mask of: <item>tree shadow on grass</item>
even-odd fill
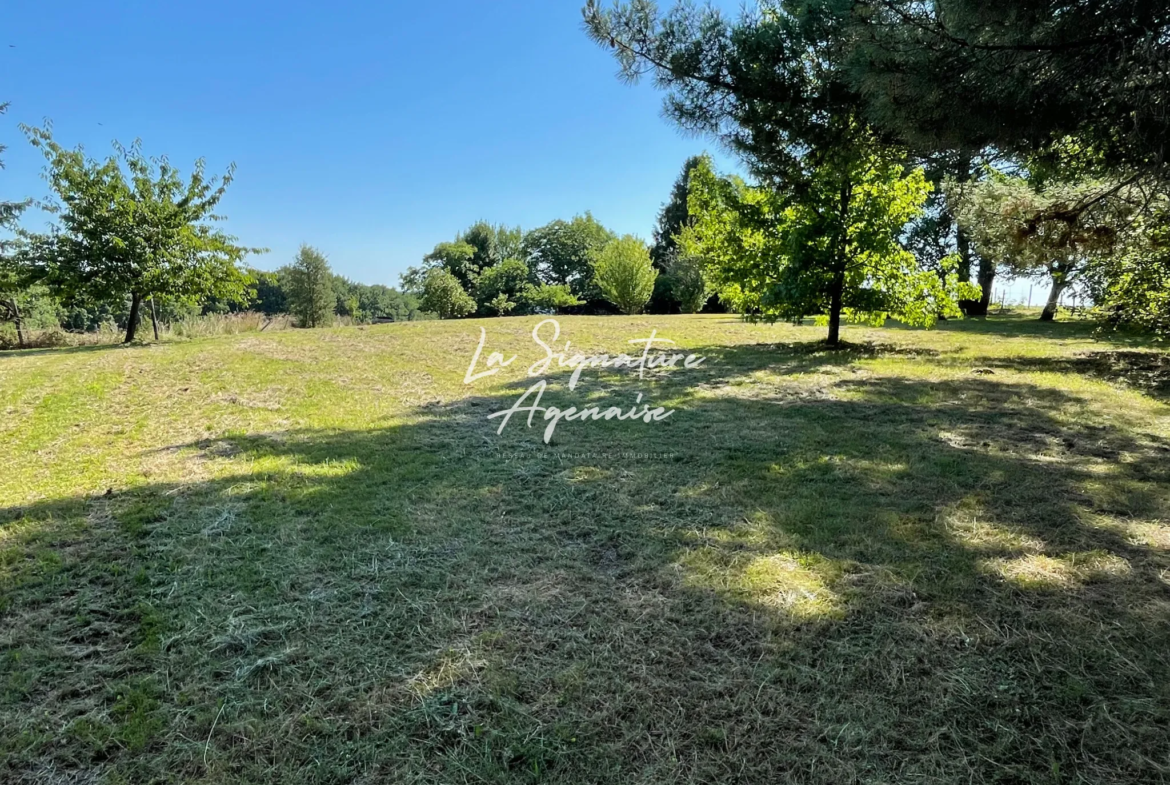
[[[24,349],[15,348],[7,349],[0,349],[0,361],[11,358],[51,355],[63,355],[90,354],[123,350],[138,350],[149,349],[160,344],[144,343],[126,344],[119,342],[117,343],[91,344],[72,346],[45,347]]]
[[[1003,314],[993,314],[986,317],[974,317],[940,322],[933,328],[943,332],[1001,336],[1005,338],[1046,338],[1064,340],[1100,340],[1115,344],[1137,347],[1157,346],[1155,340],[1148,334],[1103,328],[1099,322],[1088,319],[1075,318],[1049,322],[1039,321],[1038,312],[1030,313],[1013,312],[1009,311]],[[890,321],[889,326],[898,327],[896,323]]]
[[[246,435],[175,447],[202,480],[0,510],[5,593],[3,657],[6,778],[34,780],[48,770],[103,772],[130,778],[311,781],[698,781],[739,782],[972,781],[976,782],[1159,781],[1170,762],[1170,619],[1167,444],[1154,435],[1083,425],[1064,416],[1085,401],[1056,389],[979,377],[942,383],[848,375],[849,353],[750,347],[723,351],[702,373],[637,382],[627,377],[589,378],[571,395],[557,379],[544,404],[577,405],[591,394],[627,408],[640,391],[677,409],[664,423],[562,423],[551,446],[516,419],[501,433],[487,415],[509,407],[531,380],[449,404],[422,408],[392,427],[357,431],[299,431]],[[758,372],[820,375],[809,387],[736,384]]]
[[[1058,373],[1085,376],[1108,382],[1121,384],[1140,391],[1162,401],[1170,400],[1170,354],[1163,351],[1137,351],[1118,350],[1089,352],[1073,357],[1005,357],[983,358],[979,363],[995,368],[1003,368],[1024,372]]]

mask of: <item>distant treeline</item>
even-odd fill
[[[417,298],[386,285],[358,283],[340,275],[330,273],[328,282],[333,301],[333,313],[363,323],[379,320],[407,321],[422,318]],[[269,315],[291,313],[289,286],[289,268],[285,267],[272,272],[249,269],[248,273],[254,282],[250,287],[250,297],[243,303],[223,303],[209,302],[204,307],[204,312],[217,312],[241,310],[254,310]]]
[[[130,316],[132,303],[129,297],[99,301],[78,297],[67,304],[44,286],[33,286],[15,294],[21,313],[22,328],[30,333],[62,331],[76,333],[125,331]],[[156,320],[162,328],[199,317],[253,311],[269,316],[290,314],[289,267],[274,271],[246,268],[245,273],[250,282],[240,300],[209,298],[199,304],[157,296],[146,303],[147,317]],[[385,285],[354,282],[343,276],[329,273],[328,284],[332,313],[355,323],[369,323],[377,321],[406,321],[424,318],[417,298]],[[14,324],[0,324],[0,348],[17,344]]]
[[[452,241],[438,243],[419,266],[408,269],[401,277],[402,291],[417,296],[422,310],[443,318],[565,312],[572,313],[693,313],[705,310],[726,310],[705,274],[702,254],[686,253],[680,242],[690,221],[688,203],[692,173],[708,159],[693,156],[685,164],[659,214],[650,244],[632,235],[619,236],[587,212],[567,220],[559,219],[530,230],[479,221],[456,235]]]

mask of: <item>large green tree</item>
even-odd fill
[[[1086,276],[1085,285],[1097,306],[1102,310],[1107,324],[1119,327],[1133,328],[1170,338],[1170,204],[1163,202],[1159,211],[1149,218],[1142,216],[1125,236],[1116,251]]]
[[[648,73],[667,94],[666,113],[688,130],[715,135],[741,156],[768,195],[767,211],[786,226],[783,286],[767,285],[767,297],[756,304],[764,315],[808,314],[814,306],[827,316],[830,345],[838,344],[843,311],[910,313],[902,303],[908,281],[926,281],[905,271],[905,256],[895,242],[903,227],[891,224],[892,216],[913,217],[915,210],[893,209],[908,201],[901,168],[907,154],[873,131],[866,119],[864,97],[851,86],[843,28],[846,22],[833,2],[768,2],[732,21],[717,10],[681,3],[663,16],[651,0],[632,0],[604,10],[597,0],[590,0],[584,10],[588,31],[596,41],[614,52],[627,78],[636,79]],[[769,276],[761,259],[758,274],[743,270],[751,284],[742,292],[758,296]],[[872,240],[855,233],[859,214],[882,232]],[[853,282],[857,269],[885,270],[865,286]],[[746,265],[754,264],[751,254],[739,258]],[[874,252],[887,262],[874,265]],[[947,309],[941,301],[931,307]]]
[[[650,253],[656,269],[660,272],[648,309],[651,313],[666,313],[678,309],[686,312],[693,307],[701,292],[695,285],[701,279],[693,275],[698,269],[690,260],[682,259],[678,251],[678,236],[689,221],[688,204],[690,174],[707,156],[691,156],[687,159],[671,190],[669,198],[659,212]],[[676,290],[676,284],[683,288]]]
[[[1052,285],[1040,320],[1053,321],[1063,292],[1096,274],[1120,248],[1141,246],[1138,234],[1151,225],[1141,218],[1153,204],[1164,204],[1164,198],[1131,185],[1089,179],[1070,181],[998,174],[978,184],[957,189],[952,199],[958,215],[975,230],[975,240],[982,255],[1007,267],[1016,276],[1046,278]]]
[[[521,248],[523,233],[519,227],[510,227],[502,224],[493,225],[485,221],[479,221],[460,234],[457,241],[469,244],[474,250],[472,262],[479,271],[485,270],[507,259],[520,258],[522,253]]]
[[[669,199],[660,210],[654,232],[651,256],[657,267],[662,270],[678,247],[678,236],[689,221],[688,203],[691,173],[705,161],[710,162],[709,156],[691,156],[686,160],[681,171],[672,188]]]
[[[528,232],[523,239],[523,255],[529,266],[543,283],[556,286],[567,286],[577,296],[587,300],[598,300],[601,295],[593,284],[592,264],[602,249],[616,237],[587,211],[569,221],[557,220]]]
[[[115,144],[116,155],[100,161],[87,157],[81,148],[65,149],[53,139],[50,128],[23,127],[31,143],[43,152],[48,163],[46,176],[54,196],[43,206],[57,218],[48,234],[24,234],[23,253],[40,268],[41,276],[67,300],[79,296],[98,301],[130,298],[125,339],[128,343],[135,338],[142,303],[156,296],[176,302],[196,303],[211,297],[235,301],[245,296],[248,279],[240,264],[245,255],[263,250],[237,245],[234,238],[216,229],[212,223],[222,218],[214,212],[232,180],[234,167],[219,179],[206,177],[204,163],[199,159],[186,182],[165,158],[146,159],[137,143],[128,148]]]
[[[422,310],[436,315],[442,319],[460,318],[474,313],[477,307],[475,299],[464,290],[459,281],[452,273],[440,268],[432,268],[424,274],[421,281],[419,303]]]
[[[814,179],[804,198],[795,201],[768,187],[753,187],[734,177],[718,177],[706,163],[692,174],[691,223],[681,234],[683,250],[705,260],[708,277],[725,301],[750,318],[799,320],[810,315],[827,315],[830,345],[837,345],[842,319],[878,323],[890,316],[912,325],[928,326],[941,316],[958,316],[957,298],[965,292],[954,271],[955,259],[946,260],[944,274],[921,266],[898,240],[904,226],[920,212],[930,189],[921,169],[909,170],[878,155],[858,161],[849,173],[849,190],[839,189],[840,171],[831,168],[824,180]]]
[[[512,311],[523,303],[526,293],[534,284],[535,280],[527,265],[523,261],[514,258],[505,260],[489,268],[480,275],[475,288],[474,295],[481,315],[495,314],[503,315]]]
[[[440,269],[454,276],[464,289],[473,287],[481,269],[475,259],[478,249],[469,243],[458,240],[451,242],[443,242],[436,245],[430,253],[423,257],[423,264],[419,267],[410,267],[404,275],[404,285],[416,287],[421,285],[422,279],[429,270]]]
[[[423,279],[431,269],[440,269],[454,276],[466,293],[475,289],[479,276],[485,271],[508,259],[522,258],[524,253],[522,248],[523,232],[519,227],[508,227],[504,225],[493,225],[485,221],[479,221],[467,229],[458,233],[454,241],[437,244],[431,252],[424,256],[422,266],[409,268],[403,276],[404,286],[417,290],[421,289]]]

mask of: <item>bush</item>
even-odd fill
[[[701,260],[688,255],[675,252],[665,262],[668,289],[672,298],[677,301],[682,313],[698,313],[704,308],[712,293],[706,278]]]
[[[625,313],[631,315],[641,313],[653,293],[658,271],[653,267],[647,246],[635,237],[628,235],[611,242],[603,248],[594,265],[594,278],[606,299]]]
[[[572,293],[570,286],[566,285],[559,285],[542,284],[542,285],[529,287],[524,294],[524,301],[533,311],[541,313],[555,312],[560,309],[582,305],[583,301]]]
[[[455,276],[444,270],[436,268],[427,272],[422,284],[422,295],[420,299],[420,309],[433,313],[442,319],[459,318],[475,312],[477,305],[475,300],[464,290]]]
[[[43,348],[53,348],[71,345],[70,336],[60,329],[55,327],[45,330],[38,330],[26,331],[23,346],[20,345],[14,324],[1,324],[0,329],[0,350]]]

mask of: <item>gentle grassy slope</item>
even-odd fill
[[[1092,342],[1085,327],[1003,321],[956,323],[934,332],[849,329],[849,351],[819,351],[816,329],[745,325],[724,317],[562,318],[572,348],[617,352],[652,329],[709,359],[702,369],[651,374],[588,371],[574,394],[555,384],[544,402],[566,406],[589,399],[631,407],[638,392],[678,411],[665,423],[561,423],[551,446],[516,418],[500,437],[486,415],[509,406],[531,382],[523,371],[540,354],[528,336],[536,318],[417,324],[242,336],[131,348],[84,348],[0,356],[0,782],[1013,782],[1152,782],[1170,779],[1170,366],[1164,353]],[[462,379],[483,325],[489,348],[521,355],[503,374],[465,386]]]

